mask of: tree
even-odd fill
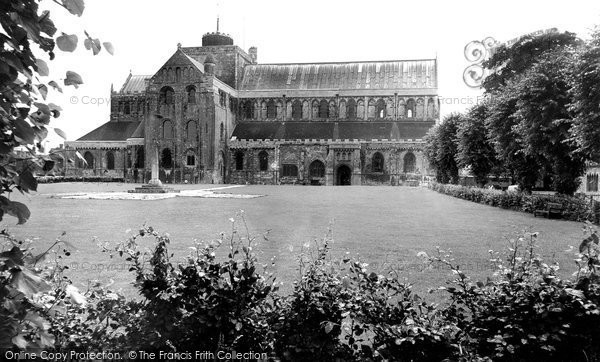
[[[70,52],[76,49],[78,40],[76,35],[63,33],[54,39],[57,29],[50,17],[49,11],[39,12],[39,0],[3,0],[0,4],[0,219],[6,214],[17,217],[20,224],[28,220],[30,213],[26,205],[11,200],[5,196],[15,190],[25,193],[37,190],[37,182],[33,173],[36,167],[48,169],[52,159],[37,152],[48,133],[50,120],[59,116],[61,111],[60,106],[44,101],[50,89],[62,91],[57,81],[44,79],[50,74],[47,63],[35,54],[55,59],[55,46],[64,51]],[[48,324],[44,313],[50,313],[50,309],[35,301],[34,296],[38,293],[50,289],[37,264],[50,250],[34,256],[32,250],[3,231],[0,235],[3,241],[0,257],[0,349],[38,350],[53,347],[55,339],[48,331]],[[84,0],[53,0],[53,3],[80,17],[84,9]],[[112,54],[112,45],[92,38],[85,32],[84,46],[95,54],[103,47]],[[68,71],[64,79],[64,86],[72,85],[76,87],[84,82],[76,72]],[[29,154],[23,165],[15,163],[16,147],[25,149]],[[55,128],[56,133],[64,138],[64,132]],[[57,241],[52,247],[62,242]]]
[[[515,43],[509,46],[503,45],[496,49],[491,57],[482,64],[491,71],[490,75],[484,79],[483,86],[487,93],[491,93],[499,90],[508,84],[508,81],[522,74],[528,69],[545,53],[571,46],[575,46],[581,43],[574,33],[566,32],[561,33],[557,32],[552,32],[536,36],[530,35],[522,37]]]
[[[458,125],[462,120],[462,114],[454,113],[445,117],[442,123],[431,129],[425,138],[426,143],[425,148],[425,154],[429,161],[431,166],[436,170],[436,178],[438,182],[445,183],[458,183],[458,166],[456,161],[457,149],[456,138]]]
[[[562,194],[573,194],[577,189],[580,183],[579,179],[585,168],[585,162],[581,153],[576,151],[576,146],[570,138],[572,119],[568,106],[571,101],[569,90],[570,67],[573,62],[573,53],[565,49],[555,51],[544,54],[519,80],[515,86],[515,95],[518,99],[514,117],[517,123],[516,130],[522,145],[522,151],[525,156],[534,159],[540,173],[545,176],[552,189]]]
[[[469,167],[475,178],[476,183],[481,186],[484,186],[488,179],[488,175],[493,171],[498,172],[498,162],[494,148],[492,144],[488,139],[485,124],[488,111],[488,102],[487,100],[470,108],[458,126],[457,137],[457,155],[456,160],[459,167],[465,168]]]
[[[41,148],[41,143],[48,134],[50,120],[59,116],[61,111],[59,106],[45,101],[48,90],[62,91],[57,81],[44,79],[50,74],[47,63],[36,55],[33,49],[38,48],[52,60],[55,56],[55,45],[62,51],[71,52],[76,49],[78,41],[77,35],[63,33],[54,39],[57,29],[50,17],[50,11],[39,12],[39,0],[9,0],[0,2],[0,23],[4,32],[0,32],[0,113],[2,138],[0,144],[0,221],[5,213],[18,217],[20,223],[25,223],[31,214],[24,204],[9,200],[3,195],[11,192],[15,189],[21,192],[36,191],[37,183],[32,172],[37,167],[43,168],[53,161],[47,156],[42,156],[35,150]],[[55,3],[74,15],[81,16],[84,9],[84,0],[54,0]],[[85,32],[84,46],[95,54],[103,47],[112,54],[112,44],[102,43]],[[20,146],[29,151],[29,157],[24,167],[17,167],[14,161],[15,149]],[[65,86],[72,85],[76,87],[84,82],[76,72],[67,71],[64,81]],[[54,130],[64,139],[64,132],[59,129]]]
[[[573,126],[571,130],[572,135],[577,143],[578,150],[590,159],[596,161],[600,161],[600,61],[600,26],[597,26],[592,35],[592,39],[582,47],[576,55],[576,58],[572,73],[572,97],[571,110],[574,114]]]

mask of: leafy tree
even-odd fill
[[[522,151],[521,139],[516,127],[518,122],[514,115],[517,105],[518,99],[516,95],[514,82],[510,82],[501,92],[496,92],[490,99],[488,114],[485,123],[488,134],[488,138],[493,145],[498,159],[507,174],[511,176],[512,180],[518,184],[522,190],[528,191],[533,188],[540,175],[537,165],[533,157],[525,155]]]
[[[600,161],[600,61],[600,27],[596,27],[591,40],[583,46],[577,54],[572,74],[572,92],[573,100],[571,105],[571,109],[574,114],[573,126],[571,131],[573,136],[577,143],[578,151],[582,152],[589,158],[596,161]]]
[[[508,84],[508,81],[518,76],[523,73],[533,65],[544,53],[579,44],[581,43],[574,33],[566,32],[561,33],[557,32],[552,32],[537,36],[530,35],[520,38],[516,43],[509,46],[503,45],[496,49],[492,56],[482,64],[487,68],[493,72],[484,80],[483,85],[484,89],[489,93],[497,91]]]
[[[24,204],[10,200],[6,195],[15,190],[25,193],[37,190],[37,182],[33,174],[36,168],[49,169],[53,162],[49,157],[40,154],[41,144],[48,134],[50,120],[59,116],[61,110],[59,106],[45,101],[50,89],[61,91],[59,84],[53,80],[48,80],[49,70],[47,63],[37,56],[55,58],[55,46],[64,51],[70,52],[76,49],[78,40],[76,35],[63,33],[54,39],[57,29],[50,17],[50,11],[39,11],[40,0],[3,0],[0,5],[0,221],[5,213],[17,217],[20,225],[28,220],[30,212]],[[0,348],[36,349],[53,347],[54,337],[48,333],[48,323],[41,311],[49,312],[50,308],[46,308],[33,300],[38,293],[49,289],[48,284],[36,265],[48,252],[34,256],[30,249],[6,234],[2,234],[3,243],[0,247]],[[54,0],[53,2],[74,15],[81,16],[84,9],[84,0]],[[112,45],[92,38],[85,32],[84,46],[96,55],[103,46],[112,54]],[[82,79],[76,72],[68,71],[64,79],[64,86],[83,84]],[[17,149],[26,150],[28,156],[24,162],[16,163]],[[64,132],[55,128],[56,133],[64,138]]]
[[[492,144],[488,139],[485,125],[485,121],[488,111],[488,100],[471,107],[464,117],[462,122],[458,125],[457,140],[457,146],[458,152],[456,160],[459,166],[465,168],[469,167],[474,175],[477,183],[482,187],[487,181],[488,175],[493,171],[498,172],[498,162],[494,148]]]
[[[76,49],[78,41],[77,35],[63,33],[54,39],[58,31],[47,10],[40,12],[39,7],[40,0],[9,0],[0,2],[0,26],[5,31],[0,33],[0,130],[2,137],[0,141],[0,194],[10,193],[15,189],[21,192],[36,191],[37,183],[33,174],[36,167],[48,169],[53,162],[48,156],[42,156],[37,152],[48,133],[50,120],[60,115],[61,107],[45,101],[48,91],[52,89],[61,92],[61,88],[56,81],[45,78],[49,73],[48,64],[38,56],[44,53],[51,60],[55,58],[55,45],[62,51],[71,52]],[[18,217],[20,223],[25,223],[31,214],[24,204],[12,201],[4,196],[0,196],[0,220],[5,213]],[[84,10],[84,0],[55,0],[54,2],[75,16],[81,16]],[[102,43],[85,32],[84,46],[96,55],[103,46],[112,54],[112,44]],[[76,72],[67,71],[63,85],[76,87],[84,82]],[[24,166],[17,166],[14,161],[16,147],[27,150],[29,156]],[[64,139],[64,132],[59,129],[54,130]]]
[[[431,129],[425,138],[426,143],[425,148],[425,154],[429,161],[431,166],[436,169],[436,178],[438,182],[447,183],[458,183],[458,166],[456,160],[456,156],[458,152],[457,148],[456,139],[458,128],[458,124],[462,122],[463,116],[457,113],[453,113],[445,117],[442,123]]]
[[[516,96],[518,100],[514,117],[518,123],[515,129],[520,139],[523,154],[534,159],[541,175],[545,174],[553,190],[563,194],[573,194],[579,186],[579,178],[583,173],[586,164],[581,154],[575,150],[575,145],[569,138],[572,121],[568,106],[571,101],[569,93],[569,68],[573,61],[573,54],[566,50],[560,50],[542,55],[536,64],[531,67],[519,80],[515,85]]]

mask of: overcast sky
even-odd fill
[[[62,81],[67,69],[78,72],[86,83],[76,90],[71,87],[64,87],[64,94],[52,96],[51,100],[63,107],[63,115],[52,124],[66,131],[69,140],[74,140],[109,120],[110,84],[118,90],[131,70],[135,74],[153,74],[170,58],[180,42],[183,46],[200,46],[202,34],[216,30],[216,16],[220,14],[220,30],[231,35],[236,45],[246,50],[251,46],[257,46],[259,63],[327,62],[332,61],[416,59],[438,57],[439,93],[442,98],[442,114],[465,109],[481,93],[466,86],[462,78],[464,68],[469,65],[463,54],[465,45],[471,41],[491,37],[502,42],[537,30],[557,27],[560,31],[569,30],[586,39],[595,24],[600,24],[600,1],[458,1],[336,1],[314,0],[293,1],[257,0],[168,0],[86,0],[86,7],[82,18],[71,16],[50,1],[45,1],[59,30],[80,35],[80,47],[73,53],[58,52],[55,60],[50,63],[50,78]],[[83,29],[103,41],[111,41],[115,49],[114,57],[104,51],[95,57],[83,48]]]

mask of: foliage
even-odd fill
[[[488,179],[488,175],[493,172],[500,173],[499,163],[496,157],[494,147],[488,139],[485,123],[489,106],[487,100],[470,108],[463,118],[462,122],[458,125],[457,140],[457,148],[458,152],[456,157],[458,166],[464,168],[469,168],[473,174],[477,183],[481,186],[485,185]]]
[[[589,221],[598,223],[600,216],[595,206],[596,202],[590,203],[590,201],[583,198],[565,195],[536,195],[521,193],[510,193],[502,191],[471,187],[434,183],[430,183],[429,187],[433,190],[448,195],[470,201],[511,210],[533,213],[536,210],[545,210],[549,202],[560,204],[563,208],[562,218],[573,221]]]
[[[569,93],[569,67],[573,60],[572,53],[565,50],[558,52],[549,52],[543,55],[519,80],[515,85],[514,90],[517,101],[513,117],[517,123],[515,130],[524,156],[533,159],[541,174],[546,176],[551,189],[562,194],[573,194],[578,188],[585,166],[583,158],[575,149],[569,134],[572,122],[571,116],[568,110],[568,105],[571,100]]]
[[[425,266],[439,264],[447,266],[456,277],[435,292],[448,294],[448,303],[430,304],[412,292],[410,284],[404,284],[398,270],[371,271],[366,263],[348,257],[334,258],[331,254],[332,237],[305,246],[299,261],[300,276],[289,296],[279,296],[272,274],[260,268],[254,250],[254,238],[240,236],[234,221],[231,235],[208,244],[195,244],[184,263],[174,264],[168,250],[169,238],[146,226],[128,240],[113,247],[104,246],[103,250],[123,256],[130,264],[141,299],[131,301],[97,282],[92,282],[86,291],[79,293],[65,276],[62,262],[69,253],[58,240],[43,256],[54,255],[42,273],[46,287],[13,300],[31,304],[24,316],[26,329],[14,321],[19,315],[3,313],[2,331],[16,333],[10,326],[21,328],[14,342],[2,340],[14,349],[41,348],[57,351],[79,351],[100,350],[110,346],[112,351],[142,350],[180,352],[198,350],[212,351],[225,350],[264,352],[268,357],[280,360],[367,361],[496,361],[530,360],[535,357],[550,361],[596,360],[600,355],[597,341],[600,336],[598,233],[591,224],[586,224],[586,237],[576,251],[577,270],[572,281],[559,278],[557,265],[547,264],[536,254],[537,233],[527,233],[511,241],[506,256],[490,251],[490,261],[497,273],[485,281],[472,281],[458,266],[450,253],[439,250],[432,256],[419,252]],[[18,260],[13,252],[1,254],[4,264]],[[144,247],[146,240],[154,240],[151,250]],[[41,262],[38,257],[28,256],[21,259]],[[7,245],[17,242],[13,238],[5,238]],[[227,257],[216,255],[223,247]],[[28,249],[17,241],[18,249]],[[14,284],[19,289],[26,284]]]
[[[77,35],[63,33],[55,38],[58,32],[48,10],[39,11],[40,0],[8,0],[0,3],[0,81],[0,111],[2,140],[0,140],[0,194],[9,193],[16,189],[21,192],[37,191],[37,183],[33,175],[36,168],[50,169],[54,162],[51,158],[38,152],[42,150],[42,142],[48,134],[50,120],[59,116],[62,110],[59,106],[45,101],[49,90],[62,91],[56,80],[48,80],[49,68],[44,58],[55,59],[55,45],[61,50],[71,52],[77,47]],[[28,219],[29,211],[24,204],[15,202],[3,197],[0,203],[0,220],[5,213],[18,217],[20,224]],[[84,0],[55,0],[54,3],[74,15],[81,16],[84,9]],[[76,87],[84,82],[76,72],[68,71],[63,82],[65,86],[72,85]],[[93,38],[86,32],[85,47],[97,54],[102,46],[99,40]],[[19,164],[15,162],[16,148],[24,149],[28,153],[27,161]],[[112,54],[112,45],[104,42],[104,48]],[[64,138],[64,131],[55,128],[56,133]]]
[[[561,279],[557,273],[559,266],[555,264],[546,264],[536,253],[538,233],[526,233],[518,238],[510,240],[506,259],[491,251],[491,262],[497,272],[485,282],[474,282],[453,262],[451,255],[441,251],[429,260],[447,265],[456,277],[444,290],[450,294],[451,304],[443,311],[445,320],[455,323],[461,331],[460,343],[466,355],[477,358],[483,357],[498,361],[519,361],[537,359],[549,361],[597,360],[600,350],[596,342],[600,336],[600,310],[598,306],[600,291],[598,287],[598,235],[592,227],[592,233],[581,245],[576,259],[585,271],[577,273],[575,281]]]
[[[542,56],[547,52],[551,52],[580,44],[580,41],[574,33],[566,32],[561,33],[557,32],[551,32],[537,36],[531,35],[522,36],[516,43],[509,45],[501,45],[483,65],[493,72],[483,81],[483,87],[489,94],[493,94],[501,89],[508,84],[510,80],[518,77],[530,68]]]
[[[252,250],[254,238],[241,236],[233,226],[229,239],[222,238],[214,242],[203,245],[199,244],[192,248],[185,264],[172,265],[168,249],[169,237],[159,234],[151,228],[144,228],[126,242],[117,246],[114,251],[128,260],[136,277],[135,284],[144,300],[140,323],[134,330],[127,330],[127,335],[144,334],[144,340],[135,340],[130,346],[161,350],[202,350],[207,351],[230,350],[264,352],[271,351],[272,333],[269,322],[276,299],[272,293],[277,290],[270,274],[265,271],[261,272],[255,255]],[[142,251],[138,241],[145,237],[155,238],[157,242],[150,254]],[[229,253],[225,260],[218,261],[215,250],[225,242]]]
[[[597,59],[600,59],[600,27],[596,27],[592,35],[592,40],[584,45],[577,53],[572,72],[571,90],[573,99],[571,105],[571,110],[574,114],[573,126],[571,130],[573,136],[577,143],[578,151],[582,152],[590,159],[596,161],[600,161],[600,127],[598,127],[600,120],[600,64]]]
[[[458,153],[456,141],[458,126],[462,121],[463,116],[459,114],[455,113],[445,117],[442,123],[432,128],[425,137],[425,154],[429,161],[431,166],[435,169],[437,182],[458,184],[458,166],[456,160],[457,153]]]

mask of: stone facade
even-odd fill
[[[257,64],[257,49],[252,47],[247,53],[233,44],[233,39],[221,33],[210,33],[203,37],[201,47],[179,47],[168,61],[152,76],[129,75],[121,90],[111,92],[111,114],[109,122],[79,139],[65,144],[66,158],[76,161],[65,165],[65,175],[104,176],[138,182],[148,182],[151,162],[158,156],[160,180],[167,183],[227,183],[338,185],[343,184],[363,185],[380,184],[392,185],[411,184],[429,172],[423,154],[423,136],[439,119],[439,101],[437,95],[437,63],[435,59],[407,61],[295,64]]]

